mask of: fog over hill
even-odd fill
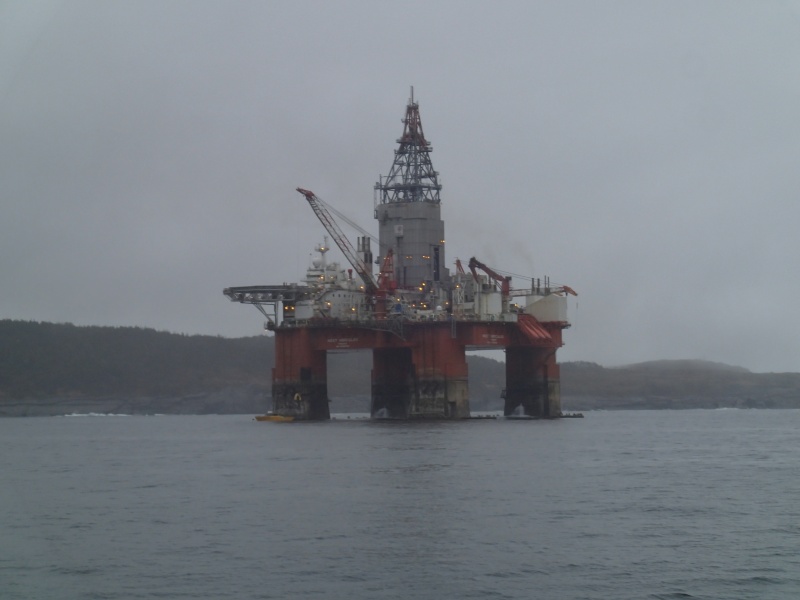
[[[232,339],[212,336],[190,336],[132,327],[78,327],[74,325],[0,320],[0,416],[65,414],[83,412],[141,414],[170,413],[189,414],[260,413],[268,410],[275,339],[265,336]],[[664,360],[608,368],[592,362],[566,362],[561,368],[563,410],[734,407],[800,408],[800,373],[753,373],[744,368],[701,360]],[[332,412],[365,412],[369,410],[371,360],[367,351],[328,354],[329,393]],[[473,411],[503,409],[500,394],[505,382],[505,364],[488,358],[469,355],[470,404]]]
[[[696,359],[692,360],[685,359],[681,360],[676,360],[666,360],[648,361],[615,367],[610,368],[638,370],[648,370],[666,372],[671,370],[680,371],[697,371],[695,370],[710,371],[718,370],[725,371],[751,372],[743,367],[705,360]]]

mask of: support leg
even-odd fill
[[[419,330],[412,351],[412,360],[414,368],[414,388],[409,414],[409,418],[437,418],[456,419],[469,418],[470,414],[468,386],[468,370],[464,347],[452,336],[450,327],[446,324],[442,326],[426,328]]]
[[[272,391],[273,411],[277,415],[291,416],[298,420],[325,420],[330,418],[329,400],[327,394],[327,356],[325,350],[315,350],[310,330],[299,328],[294,330],[283,330],[276,332],[275,345],[276,365],[273,371]]]
[[[553,418],[561,416],[559,369],[555,359],[555,353],[551,350],[526,347],[511,347],[506,350],[506,385],[504,411],[505,416],[513,415],[521,408],[524,415],[542,418]]]
[[[404,419],[408,418],[412,386],[412,373],[411,350],[407,348],[381,348],[373,350],[371,413],[372,418],[387,418]]]

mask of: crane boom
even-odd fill
[[[377,291],[378,286],[365,264],[360,258],[345,234],[344,234],[323,203],[312,191],[297,187],[297,191],[304,196],[318,218],[357,273],[364,282],[367,293],[373,294]]]
[[[470,269],[475,280],[478,281],[478,278],[476,268],[480,268],[482,270],[494,280],[501,284],[501,293],[504,298],[508,297],[510,293],[510,287],[511,277],[503,276],[481,262],[474,257],[472,257],[468,264],[469,269]]]

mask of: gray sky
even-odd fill
[[[5,0],[0,9],[0,318],[110,325],[136,325],[176,332],[238,336],[260,334],[263,320],[254,309],[227,302],[223,287],[300,280],[323,229],[295,187],[305,186],[374,233],[373,184],[389,170],[411,84],[441,177],[448,261],[473,256],[501,270],[550,278],[578,290],[560,360],[588,360],[610,365],[665,358],[702,358],[764,371],[800,371],[800,278],[798,274],[800,207],[800,1],[527,2],[372,2],[45,1]]]

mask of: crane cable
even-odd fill
[[[326,208],[330,212],[334,214],[338,218],[363,235],[369,238],[382,250],[388,250],[388,244],[381,244],[378,239],[369,232],[360,226],[355,222],[328,203],[316,196],[316,200]]]

